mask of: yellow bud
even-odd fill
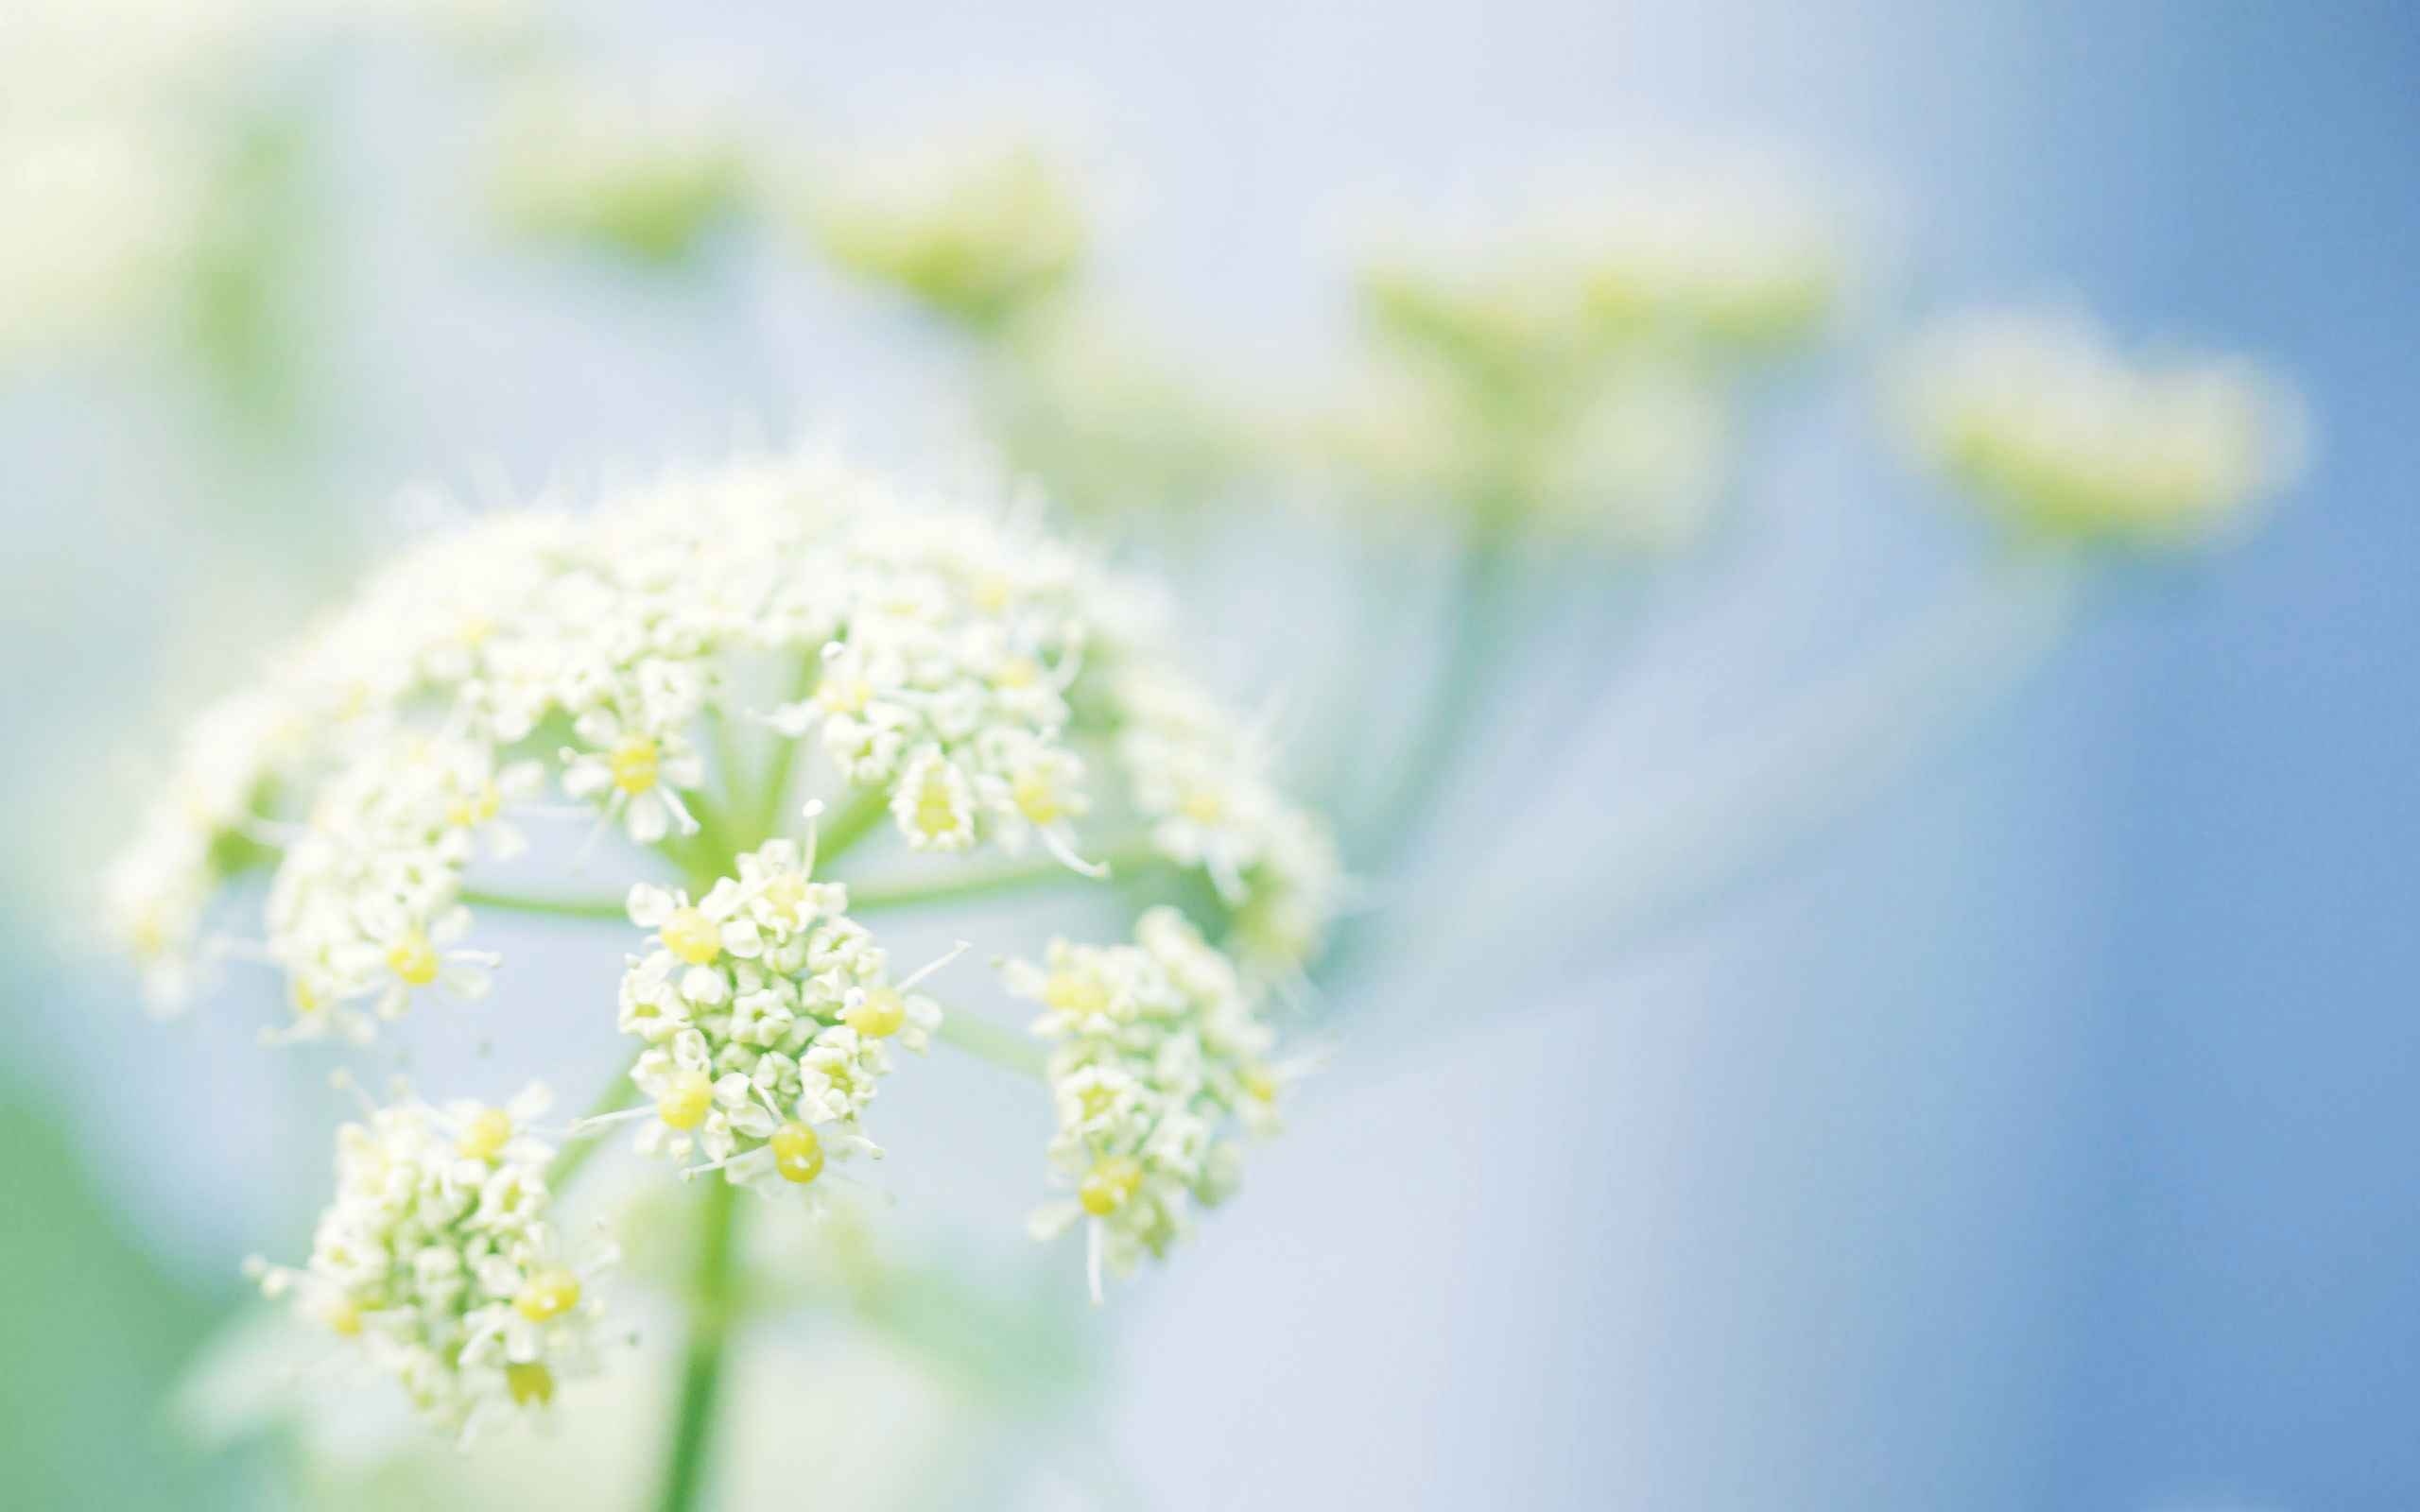
[[[406,984],[416,987],[428,985],[439,976],[441,961],[438,954],[424,933],[414,928],[389,948],[385,960],[390,971]]]
[[[939,778],[925,781],[919,793],[915,812],[915,824],[926,836],[937,836],[954,832],[959,827],[959,814],[949,785]]]
[[[1133,1195],[1143,1177],[1142,1164],[1132,1157],[1121,1156],[1105,1159],[1098,1162],[1080,1184],[1079,1198],[1083,1210],[1095,1216],[1107,1216],[1118,1209]]]
[[[626,794],[634,796],[651,789],[657,784],[660,755],[659,744],[651,737],[631,736],[621,741],[607,755],[607,765],[614,784]]]
[[[580,1296],[580,1285],[577,1276],[566,1267],[555,1266],[538,1272],[526,1282],[513,1301],[516,1309],[527,1320],[542,1323],[562,1314],[577,1305]]]
[[[1098,1118],[1107,1113],[1115,1105],[1116,1090],[1107,1085],[1097,1083],[1086,1087],[1079,1095],[1079,1104],[1086,1119]]]
[[[358,1336],[363,1327],[362,1312],[358,1304],[348,1297],[339,1300],[327,1310],[325,1320],[327,1327],[337,1335],[346,1337]]]
[[[477,792],[456,797],[448,805],[445,822],[453,828],[468,828],[493,820],[502,809],[502,794],[494,782],[484,782]]]
[[[680,959],[693,965],[708,965],[721,954],[719,927],[698,907],[684,906],[675,910],[663,925],[660,934],[666,948]]]
[[[466,1159],[488,1160],[494,1159],[510,1140],[513,1133],[513,1125],[509,1115],[499,1108],[489,1107],[482,1108],[468,1121],[458,1142],[458,1152]]]
[[[859,677],[835,675],[824,678],[818,686],[815,696],[816,703],[829,714],[856,714],[863,710],[872,697],[873,690],[868,680]]]
[[[861,1003],[844,1011],[843,1020],[848,1026],[862,1036],[874,1039],[887,1038],[898,1032],[907,1022],[907,1004],[903,994],[893,988],[882,987],[870,990]]]
[[[1014,587],[1007,577],[996,574],[988,574],[979,578],[972,585],[970,599],[976,609],[982,613],[996,613],[1009,606]]]
[[[1043,771],[1028,768],[1018,773],[1011,782],[1011,796],[1021,814],[1028,820],[1038,825],[1046,825],[1063,816],[1066,810],[1049,776]]]
[[[711,1107],[713,1094],[712,1080],[701,1071],[683,1071],[675,1074],[666,1089],[657,1099],[656,1108],[660,1118],[668,1126],[683,1130],[693,1129],[703,1122]]]
[[[796,872],[785,871],[773,875],[764,883],[763,896],[785,913],[795,915],[806,902],[809,884],[805,877]]]
[[[1004,661],[994,674],[994,681],[1000,688],[1022,689],[1033,686],[1041,679],[1042,668],[1032,658],[1015,655]]]
[[[803,1123],[791,1122],[777,1127],[769,1142],[774,1155],[776,1170],[783,1178],[801,1185],[814,1181],[823,1169],[824,1160],[820,1139],[813,1128]]]
[[[1107,1008],[1110,995],[1106,987],[1094,978],[1070,971],[1054,971],[1045,983],[1043,998],[1046,1007],[1063,1012],[1088,1016]]]
[[[517,1405],[546,1405],[550,1403],[555,1391],[555,1382],[549,1367],[539,1363],[512,1363],[506,1366],[506,1381],[511,1400]]]
[[[1245,1067],[1240,1074],[1241,1084],[1247,1094],[1263,1103],[1274,1103],[1280,1089],[1279,1079],[1268,1067],[1254,1063]]]

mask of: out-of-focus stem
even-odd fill
[[[458,902],[469,907],[493,909],[554,918],[627,921],[626,901],[617,897],[561,898],[465,888],[458,894]]]
[[[1510,543],[1492,532],[1475,530],[1458,559],[1455,583],[1446,602],[1451,621],[1446,657],[1426,693],[1427,701],[1386,799],[1362,831],[1363,841],[1351,858],[1357,869],[1381,880],[1400,860],[1408,843],[1423,829],[1440,784],[1470,745],[1471,727],[1487,683],[1486,670],[1499,650],[1512,566]],[[1365,914],[1346,919],[1336,932],[1321,965],[1321,978],[1333,986],[1351,977],[1383,926],[1380,915]]]
[[[1099,885],[1099,882],[1070,869],[1065,864],[1050,857],[1039,860],[967,870],[964,874],[941,880],[887,882],[879,878],[864,881],[847,880],[851,914],[958,902],[1022,889],[1064,885]],[[1147,836],[1132,839],[1111,849],[1098,858],[1115,875],[1142,869],[1160,860]]]
[[[1638,948],[1753,876],[1767,874],[1786,852],[1905,777],[1947,740],[2010,696],[2059,643],[2073,620],[2083,571],[2071,556],[2044,552],[2011,557],[1984,578],[1893,633],[1883,644],[1801,694],[1749,736],[1693,765],[1677,790],[1634,798],[1630,819],[1592,844],[1591,852],[1614,858],[1612,868],[1496,893],[1523,900],[1517,919],[1488,905],[1489,879],[1481,879],[1481,896],[1454,900],[1449,906],[1491,921],[1469,936],[1496,962],[1511,954],[1550,970],[1582,948],[1593,956]]]
[[[582,1130],[577,1122],[545,1174],[549,1190],[560,1194],[610,1137],[610,1127]],[[620,1110],[632,1091],[629,1074],[636,1062],[638,1052],[632,1051],[579,1122],[596,1118]]]
[[[887,813],[889,795],[883,786],[877,785],[855,794],[834,814],[825,818],[819,826],[817,854],[819,863],[838,857],[870,833]]]
[[[1364,832],[1366,840],[1357,863],[1374,873],[1385,869],[1422,825],[1440,784],[1467,746],[1472,717],[1486,683],[1484,671],[1498,648],[1512,564],[1510,545],[1495,534],[1475,531],[1458,556],[1453,585],[1444,605],[1451,621],[1444,660],[1427,690],[1426,700],[1381,805]]]
[[[689,1335],[671,1442],[656,1504],[660,1512],[689,1512],[698,1505],[706,1476],[736,1293],[735,1253],[739,1225],[739,1187],[718,1177],[710,1181],[704,1201],[689,1307]]]
[[[1047,1055],[1041,1045],[987,1021],[953,1012],[943,1014],[937,1037],[957,1049],[1012,1072],[1039,1079],[1045,1074]]]

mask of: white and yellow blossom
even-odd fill
[[[811,858],[793,841],[775,841],[737,859],[737,877],[722,879],[700,901],[643,885],[632,889],[628,907],[633,923],[654,930],[647,954],[631,957],[621,987],[620,1027],[645,1043],[631,1074],[648,1103],[612,1120],[641,1119],[640,1150],[680,1158],[702,1153],[703,1165],[737,1184],[812,1186],[830,1158],[882,1153],[863,1133],[860,1115],[891,1068],[890,1043],[922,1053],[941,1021],[939,1005],[914,989],[941,962],[893,983],[885,954],[846,913],[845,888],[810,880]]]
[[[1053,1169],[1075,1195],[1036,1211],[1031,1226],[1038,1239],[1054,1237],[1080,1221],[1087,1225],[1090,1282],[1098,1300],[1103,1268],[1125,1275],[1146,1255],[1160,1259],[1184,1232],[1192,1208],[1214,1206],[1235,1192],[1242,1155],[1235,1134],[1273,1132],[1276,1098],[1296,1070],[1270,1065],[1273,1036],[1260,1014],[1260,994],[1250,979],[1174,910],[1159,907],[1138,921],[1134,944],[1095,948],[1054,939],[1043,963],[1011,962],[1004,968],[1010,990],[1043,1005],[1032,1031],[1053,1044],[1046,1066],[1059,1128],[1048,1149]]]
[[[337,1137],[337,1194],[318,1223],[309,1261],[299,1269],[250,1263],[267,1296],[290,1301],[401,1383],[422,1413],[466,1438],[490,1418],[551,1402],[559,1382],[596,1369],[595,1328],[603,1309],[594,1281],[614,1256],[605,1246],[575,1260],[552,1222],[546,1172],[554,1148],[529,1129],[549,1105],[544,1089],[534,1085],[502,1108],[459,1102],[441,1108],[406,1097],[343,1126]]]

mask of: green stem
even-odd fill
[[[877,785],[854,794],[819,825],[817,852],[818,866],[843,853],[868,835],[882,819],[888,810],[889,795],[887,788]]]
[[[614,898],[562,898],[506,893],[465,888],[458,895],[458,902],[469,907],[503,910],[551,918],[627,921],[626,901]]]
[[[804,740],[776,733],[772,756],[760,791],[754,824],[757,833],[769,836],[780,831],[784,818],[783,809],[793,777],[797,757]],[[820,678],[821,661],[811,656],[804,659],[793,678],[786,702],[796,702],[809,696]]]
[[[739,1187],[717,1178],[709,1182],[703,1207],[690,1303],[690,1331],[671,1443],[657,1503],[660,1512],[688,1512],[700,1504],[726,1360],[728,1336],[735,1309]]]
[[[937,1033],[939,1039],[956,1049],[1019,1074],[1041,1080],[1046,1073],[1047,1055],[1044,1047],[1026,1037],[984,1020],[955,1012],[944,1012]]]
[[[959,876],[930,881],[876,879],[848,883],[851,914],[952,903],[1028,888],[1068,883],[1093,885],[1095,881],[1072,870],[1058,860],[1046,859],[976,868]],[[1113,849],[1099,858],[1115,876],[1150,867],[1160,860],[1146,837],[1134,837]]]

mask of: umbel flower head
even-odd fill
[[[1063,1165],[1089,1150],[1113,1162],[1086,1202],[1112,1264],[1166,1248],[1186,1201],[1209,1202],[1232,1184],[1232,1150],[1211,1138],[1224,1107],[1249,1114],[1267,1037],[1254,1005],[1295,980],[1321,947],[1341,885],[1326,828],[1277,791],[1262,729],[1178,672],[1153,600],[1137,585],[1010,512],[912,499],[826,458],[792,455],[673,478],[595,506],[494,515],[414,547],[195,725],[108,884],[108,917],[162,1008],[182,1005],[216,963],[246,960],[280,973],[287,1006],[272,1040],[372,1037],[433,1002],[475,1003],[515,965],[496,945],[499,911],[623,917],[644,934],[610,1020],[602,1000],[579,1010],[635,1040],[628,1081],[573,1131],[562,1161],[529,1133],[535,1100],[499,1108],[400,1101],[341,1135],[339,1188],[305,1268],[258,1268],[264,1285],[368,1346],[436,1420],[466,1430],[496,1404],[544,1402],[563,1372],[584,1367],[593,1297],[547,1223],[548,1186],[614,1123],[639,1121],[639,1148],[722,1178],[700,1210],[727,1227],[742,1191],[816,1196],[828,1161],[877,1154],[864,1118],[899,1049],[922,1053],[950,1026],[923,985],[950,956],[902,974],[820,864],[886,833],[907,879],[860,891],[860,904],[952,894],[951,867],[982,865],[977,885],[1104,890],[1109,863],[1189,901],[1233,960],[1172,911],[1146,920],[1150,969],[1119,967],[1137,987],[1056,1030],[1073,1038],[1052,1082],[1061,1108],[1088,1107],[1079,1077],[1131,1076],[1147,1126],[1085,1123],[1054,1145]],[[488,868],[543,861],[539,827],[568,819],[584,868],[600,846],[622,865],[614,902],[501,891]],[[252,927],[227,917],[237,873],[268,870]],[[984,1055],[979,1028],[954,1041]]]
[[[915,851],[1054,856],[1082,871],[1095,835],[1141,837],[1156,859],[1209,876],[1254,970],[1289,975],[1316,951],[1339,886],[1336,856],[1322,825],[1281,797],[1253,724],[1175,669],[1153,599],[1097,559],[994,513],[912,507],[881,482],[818,456],[761,461],[668,481],[588,509],[498,514],[414,548],[272,662],[262,682],[204,713],[107,884],[109,919],[164,1008],[179,1005],[216,953],[257,956],[288,977],[294,1037],[341,1030],[359,1038],[433,994],[471,999],[501,962],[481,941],[480,910],[463,907],[465,875],[487,855],[524,844],[516,807],[550,787],[708,885],[728,872],[732,830],[786,814],[794,773],[821,760],[824,788],[860,813],[883,811]],[[214,953],[204,918],[221,881],[261,860],[275,861],[262,938],[240,934]],[[736,731],[775,736],[763,774],[717,767],[705,754]]]
[[[2148,547],[2189,544],[2224,536],[2247,524],[2259,502],[2294,480],[2305,459],[2306,425],[2300,402],[2289,388],[2247,361],[2236,358],[2137,361],[2121,354],[2102,333],[2079,316],[1991,311],[1950,319],[1916,338],[1901,368],[1898,401],[1914,445],[1935,467],[1967,489],[2000,521],[2026,533]]]
[[[593,1327],[601,1310],[592,1282],[613,1257],[602,1246],[575,1264],[551,1221],[546,1169],[556,1151],[527,1130],[549,1104],[544,1089],[534,1085],[503,1108],[461,1103],[441,1108],[406,1097],[338,1130],[337,1195],[319,1222],[308,1263],[298,1270],[253,1261],[249,1267],[268,1297],[289,1300],[334,1334],[357,1343],[378,1367],[400,1380],[416,1406],[438,1423],[467,1437],[486,1416],[549,1403],[560,1380],[595,1369]]]
[[[1088,1271],[1098,1300],[1103,1265],[1123,1276],[1146,1254],[1160,1259],[1183,1233],[1191,1208],[1215,1206],[1233,1194],[1240,1180],[1241,1154],[1235,1133],[1268,1134],[1276,1128],[1275,1104],[1283,1082],[1296,1073],[1268,1062],[1274,1035],[1262,1019],[1255,988],[1174,909],[1157,907],[1139,920],[1133,944],[1095,948],[1054,939],[1043,963],[1011,962],[1005,968],[1011,990],[1044,1006],[1032,1031],[1054,1045],[1046,1066],[1059,1125],[1048,1151],[1052,1168],[1076,1195],[1038,1210],[1031,1223],[1037,1238],[1054,1237],[1080,1220],[1088,1229]]]
[[[942,1017],[938,1004],[912,989],[950,956],[894,984],[884,953],[864,928],[845,917],[846,888],[808,880],[812,860],[793,841],[776,840],[737,859],[737,877],[720,880],[700,901],[644,885],[632,888],[628,910],[634,924],[654,929],[648,954],[631,957],[621,988],[620,1028],[645,1044],[631,1075],[648,1102],[631,1115],[645,1119],[639,1149],[684,1158],[694,1150],[733,1183],[812,1186],[829,1158],[882,1153],[860,1129],[859,1115],[891,1068],[890,1043],[923,1053]]]

